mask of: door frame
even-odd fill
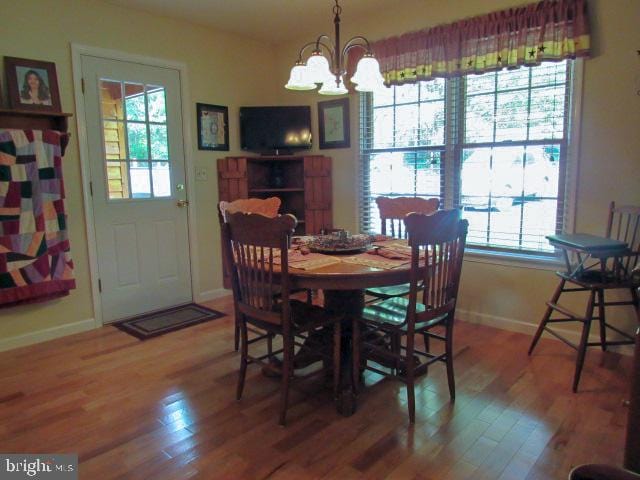
[[[90,56],[108,60],[122,61],[155,67],[174,69],[179,72],[182,126],[183,134],[183,150],[187,198],[190,202],[187,207],[188,225],[188,245],[191,276],[191,287],[192,301],[203,295],[195,291],[200,282],[199,259],[197,244],[195,179],[193,154],[192,149],[190,96],[187,67],[185,63],[74,43],[71,43],[73,81],[81,174],[85,225],[87,239],[94,322],[98,326],[103,325],[101,294],[98,287],[99,273],[94,212],[90,185],[91,179],[88,138],[87,136],[85,100],[82,85],[82,56]]]

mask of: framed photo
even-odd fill
[[[61,107],[55,63],[51,62],[9,57],[4,57],[4,63],[7,81],[9,104],[12,109],[21,110],[31,110],[47,112],[61,112]]]
[[[202,150],[225,151],[229,150],[228,111],[228,107],[198,103],[197,104],[198,149]]]
[[[318,103],[319,130],[319,149],[345,148],[350,148],[349,109],[349,97],[340,99],[321,102]]]

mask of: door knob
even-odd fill
[[[178,207],[183,208],[189,205],[189,201],[187,200],[178,200],[176,204]]]

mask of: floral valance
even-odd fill
[[[589,56],[590,39],[586,0],[544,0],[536,3],[500,11],[381,40],[373,43],[372,48],[380,63],[386,85],[398,85],[441,77],[459,76],[474,73],[478,74],[508,68],[536,65],[543,61],[559,61],[564,59]],[[348,60],[351,67],[359,59],[354,56]]]

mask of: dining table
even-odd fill
[[[349,416],[356,412],[357,405],[355,391],[352,384],[352,342],[351,327],[353,319],[361,316],[365,303],[365,290],[369,288],[396,285],[410,282],[410,257],[406,254],[411,251],[405,240],[389,239],[373,243],[366,251],[358,253],[333,254],[311,253],[306,255],[296,254],[295,250],[289,254],[289,275],[291,289],[301,289],[322,290],[325,308],[330,311],[344,315],[341,360],[341,386],[336,402],[337,412],[344,416]],[[402,258],[386,258],[378,253],[382,251],[398,252]]]

